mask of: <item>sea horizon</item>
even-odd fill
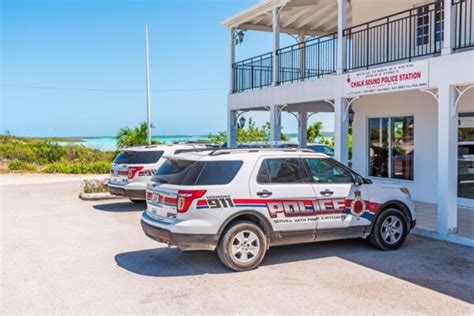
[[[113,151],[117,149],[115,136],[82,136],[68,137],[56,136],[50,138],[57,138],[79,140],[68,142],[69,141],[61,142],[56,142],[61,145],[74,144],[78,144],[83,145],[90,148],[97,149],[105,151]],[[182,142],[194,140],[207,140],[209,139],[208,135],[194,135],[178,134],[176,135],[152,135],[152,139],[159,141],[164,144],[171,144],[175,142]],[[287,135],[290,141],[297,141],[298,139],[297,133],[288,133]],[[334,133],[332,132],[322,132],[324,137],[333,137]]]

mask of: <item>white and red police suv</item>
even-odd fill
[[[384,250],[396,249],[403,243],[408,233],[415,225],[415,209],[407,189],[393,184],[374,184],[343,165],[325,155],[302,149],[221,149],[216,151],[193,152],[169,156],[149,183],[147,189],[147,209],[142,215],[142,227],[146,235],[157,241],[176,246],[184,250],[216,250],[222,262],[231,269],[241,271],[256,268],[261,262],[269,246],[358,237],[367,238],[372,244]]]
[[[111,175],[108,185],[109,192],[114,195],[126,196],[133,202],[140,202],[145,200],[146,185],[153,175],[156,169],[167,160],[162,156],[172,154],[207,148],[205,145],[189,144],[173,144],[171,145],[159,145],[139,146],[122,149],[120,153],[115,158],[111,165],[110,171]]]

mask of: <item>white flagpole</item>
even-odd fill
[[[150,98],[150,85],[149,66],[149,62],[148,41],[148,27],[149,26],[145,25],[145,30],[146,50],[146,86],[147,106],[147,118],[148,138],[148,145],[152,144],[151,143],[151,119]]]

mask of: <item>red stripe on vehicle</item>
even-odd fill
[[[198,200],[197,202],[197,206],[208,206],[208,204],[207,200]]]

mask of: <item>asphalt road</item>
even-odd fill
[[[259,270],[237,273],[227,270],[212,252],[185,252],[156,243],[143,235],[139,222],[142,206],[133,205],[125,200],[85,202],[78,199],[79,182],[77,177],[63,178],[0,176],[1,218],[1,313],[8,313],[289,313],[412,314],[423,313],[448,315],[461,314],[474,314],[474,249],[410,235],[402,249],[391,252],[382,252],[372,248],[363,240],[350,240],[271,248]]]

